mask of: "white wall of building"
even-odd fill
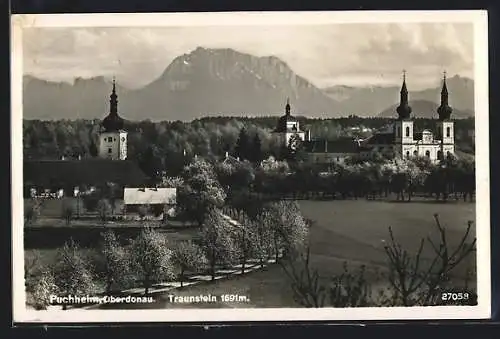
[[[127,133],[123,131],[117,132],[104,132],[100,134],[99,157],[107,159],[116,160],[125,160],[127,157]]]

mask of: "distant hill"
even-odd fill
[[[333,99],[339,102],[340,110],[346,112],[360,116],[374,116],[396,103],[399,99],[399,95],[400,87],[396,86],[384,87],[379,86],[367,87],[352,87],[339,85],[323,89]],[[456,75],[447,79],[447,85],[449,92],[449,101],[451,106],[457,110],[472,113],[474,110],[474,81],[468,78]],[[441,86],[420,91],[411,91],[411,82],[408,82],[410,100],[417,101],[426,101],[439,103],[440,97]]]
[[[87,79],[78,78],[71,84],[64,82],[59,83],[43,80],[30,76],[24,76],[23,81],[23,116],[27,119],[70,119],[83,118],[87,119],[102,118],[109,110],[109,95],[111,91],[111,82],[103,77],[98,77]],[[120,94],[119,101],[126,97],[128,91],[118,85],[117,90]]]
[[[380,115],[399,101],[399,87],[362,87],[336,86],[324,89],[318,88],[292,70],[285,62],[274,56],[258,57],[228,49],[210,49],[198,47],[190,53],[179,56],[170,63],[159,77],[148,85],[137,89],[117,88],[120,114],[127,120],[178,120],[187,121],[201,117],[220,116],[278,116],[283,114],[286,97],[291,98],[292,114],[311,118],[328,117],[333,118],[352,114],[363,117]],[[88,79],[77,78],[73,84],[52,82],[25,75],[23,86],[24,119],[101,119],[109,112],[110,79],[101,76]],[[450,96],[450,104],[455,110],[457,118],[462,112],[472,114],[474,107],[473,80],[455,75],[447,80]],[[439,103],[440,86],[412,93],[409,81],[410,100]]]
[[[412,116],[419,118],[437,118],[437,107],[439,106],[437,103],[425,100],[411,100],[409,103],[412,109]],[[396,104],[386,109],[379,114],[378,113],[378,117],[382,117],[387,118],[397,117],[396,109],[398,105]],[[453,107],[452,117],[459,119],[466,118],[474,116],[473,112],[469,111],[459,110]]]
[[[290,97],[292,108],[292,114],[310,116],[335,116],[339,112],[336,101],[302,77],[294,73],[286,63],[275,57],[257,57],[228,49],[206,49],[200,47],[190,53],[177,57],[156,80],[142,88],[134,90],[118,89],[119,111],[124,118],[132,120],[189,120],[205,116],[231,115],[235,116],[260,115],[283,115],[286,98]],[[54,83],[26,76],[24,87],[24,117],[28,119],[101,118],[108,112],[108,103],[111,86],[108,81],[101,77],[84,80],[79,78],[74,84]]]

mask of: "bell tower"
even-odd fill
[[[100,142],[99,147],[99,157],[114,160],[126,160],[127,156],[127,133],[124,129],[124,121],[118,114],[118,97],[116,91],[116,82],[113,77],[112,91],[110,98],[110,110],[108,115],[104,119],[101,126],[101,130],[99,138]]]
[[[403,71],[403,81],[402,86],[400,92],[400,103],[396,110],[398,114],[398,116],[394,123],[394,134],[397,154],[398,152],[401,157],[404,154],[413,154],[413,150],[412,147],[414,143],[414,123],[411,117],[412,109],[409,105],[408,96],[408,92],[406,82],[406,71]]]
[[[441,93],[441,101],[440,105],[437,110],[438,115],[437,130],[438,137],[441,142],[441,154],[445,155],[450,154],[454,154],[455,150],[454,141],[454,123],[451,118],[452,109],[449,105],[448,98],[449,100],[449,95],[446,82],[446,72],[444,72],[443,77],[443,83]]]

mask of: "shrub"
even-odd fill
[[[108,200],[106,199],[102,199],[98,201],[97,208],[99,215],[99,217],[102,223],[106,223],[108,220],[111,214],[111,206]]]
[[[69,225],[75,213],[75,207],[72,201],[67,199],[65,199],[62,204],[62,208],[61,215],[65,220],[67,225]]]
[[[26,223],[30,224],[37,220],[40,214],[41,208],[41,202],[35,199],[31,199],[24,207],[24,216]]]
[[[77,295],[90,294],[94,291],[96,287],[93,274],[88,259],[82,254],[78,245],[71,239],[58,251],[56,263],[52,271],[54,275],[54,281],[60,295],[64,296],[69,295]],[[63,305],[63,309],[66,309],[66,305]]]
[[[391,228],[389,228],[390,241],[384,248],[388,259],[387,266],[387,273],[382,275],[386,280],[387,288],[379,290],[376,296],[372,296],[372,287],[365,277],[365,266],[361,267],[358,272],[351,273],[345,264],[343,274],[332,277],[330,287],[321,284],[318,271],[310,267],[309,249],[301,253],[295,253],[287,258],[281,264],[286,274],[290,280],[295,300],[300,304],[306,307],[322,307],[327,300],[333,307],[393,306],[429,306],[441,304],[439,298],[443,289],[451,289],[449,274],[475,250],[476,238],[469,239],[472,222],[469,222],[458,245],[454,248],[450,248],[445,229],[441,225],[438,215],[434,215],[439,238],[439,244],[429,237],[421,240],[418,250],[413,256],[397,242]],[[425,244],[429,245],[434,255],[430,260],[423,260],[422,255]],[[468,304],[474,302],[475,294],[469,299]],[[464,285],[467,289],[467,278]]]
[[[45,310],[50,304],[50,298],[57,290],[54,277],[50,270],[46,270],[39,275],[36,281],[31,290],[34,303],[35,310]]]

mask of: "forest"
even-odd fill
[[[178,176],[184,167],[195,155],[208,158],[221,157],[227,152],[232,155],[237,155],[240,135],[243,130],[250,143],[258,145],[257,158],[248,160],[261,160],[278,153],[280,148],[273,139],[271,133],[275,126],[278,117],[252,117],[244,118],[222,117],[211,117],[194,120],[190,122],[172,121],[152,122],[148,120],[137,122],[126,121],[126,129],[129,133],[128,146],[128,158],[137,162],[145,173],[151,176],[159,172],[165,172],[170,176]],[[55,121],[23,120],[23,153],[24,159],[38,160],[42,159],[81,158],[95,157],[97,155],[100,120],[61,120]],[[371,136],[370,130],[380,129],[390,123],[392,119],[380,118],[364,118],[350,116],[336,119],[312,119],[298,117],[302,130],[309,130],[312,138],[334,140],[341,137],[350,136],[364,138]],[[474,118],[455,120],[455,136],[457,149],[462,152],[474,154],[474,140],[468,133],[474,129]],[[415,119],[416,130],[427,128],[432,130],[436,120],[428,119]],[[362,127],[356,130],[351,127]],[[369,132],[363,132],[363,128]]]

